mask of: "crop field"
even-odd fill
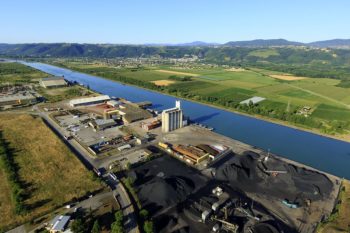
[[[289,75],[270,75],[270,77],[277,79],[289,81],[301,80],[306,79],[306,77],[302,77]]]
[[[37,79],[43,78],[48,76],[48,75],[42,72],[29,67],[22,64],[8,62],[10,63],[4,62],[0,62],[0,84],[3,83],[22,83],[35,82],[39,80]]]
[[[170,77],[175,75],[180,78],[194,73],[190,81],[184,81],[178,80],[174,83],[163,87],[161,91],[181,97],[190,98],[208,103],[215,102],[215,105],[231,106],[243,100],[256,96],[264,97],[268,99],[258,104],[269,111],[278,110],[280,113],[288,109],[299,110],[306,106],[311,106],[311,118],[325,122],[327,124],[334,120],[342,121],[346,125],[350,120],[348,116],[350,109],[350,89],[339,86],[340,80],[325,78],[314,78],[298,77],[287,73],[256,68],[244,67],[244,69],[234,68],[234,72],[227,67],[215,67],[203,66],[194,64],[182,68],[177,66],[163,65],[156,67],[129,68],[101,67],[97,69],[109,71],[105,74],[98,72],[91,73],[100,76],[113,79],[113,76],[118,75],[144,82],[151,82],[172,80]],[[256,56],[274,56],[274,50],[262,51],[257,51]],[[84,72],[92,71],[88,68],[84,71],[84,66],[80,65],[77,68]],[[70,64],[70,68],[75,69],[74,65]],[[326,112],[332,112],[330,115]],[[313,125],[319,125],[314,122]]]
[[[61,206],[65,203],[93,191],[103,188],[99,181],[95,180],[92,173],[87,171],[86,169],[76,157],[44,123],[40,118],[27,115],[2,114],[0,117],[0,128],[3,137],[13,151],[11,155],[19,171],[17,171],[19,179],[23,185],[25,195],[23,203],[27,211],[21,215],[14,213],[14,204],[11,197],[11,191],[10,184],[4,176],[4,170],[0,170],[0,211],[1,215],[0,222],[0,229],[7,227],[14,226],[51,211]]]
[[[168,86],[175,83],[175,81],[171,80],[155,80],[157,81],[152,81],[155,85],[160,86]]]
[[[137,79],[141,79],[145,81],[151,81],[162,80],[166,80],[171,74],[166,73],[158,72],[154,70],[147,69],[145,70],[130,71],[128,70],[119,71],[118,73],[121,75],[128,77]]]
[[[345,109],[329,105],[325,104],[320,104],[313,113],[313,116],[316,117],[329,120],[341,120],[348,121],[350,118],[350,110]]]
[[[199,76],[198,74],[183,72],[178,71],[166,70],[160,69],[162,70],[155,70],[155,71],[163,73],[176,75],[187,76]]]

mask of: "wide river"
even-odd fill
[[[190,117],[190,119],[208,126],[214,127],[216,132],[246,143],[266,150],[270,149],[271,152],[287,158],[310,166],[338,176],[350,179],[350,143],[345,142],[321,136],[311,133],[272,123],[246,116],[241,115],[190,101],[182,100],[182,106],[185,115]],[[143,101],[147,100],[152,102],[155,109],[160,110],[173,107],[175,103],[175,97],[169,96],[135,87],[122,84],[94,76],[72,71],[68,69],[61,68],[41,63],[23,62],[24,64],[53,75],[64,76],[67,80],[74,81],[87,85],[94,90],[107,95],[126,98],[131,101]]]

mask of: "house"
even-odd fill
[[[45,78],[41,79],[39,83],[40,85],[41,86],[45,88],[55,88],[67,86],[67,82],[65,81],[64,77],[48,77],[50,78]]]

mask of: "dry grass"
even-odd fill
[[[226,71],[233,72],[242,72],[246,70],[242,68],[233,68],[235,67],[227,69],[226,70]]]
[[[177,81],[169,80],[155,80],[157,81],[153,81],[151,82],[158,86],[167,86],[172,84],[176,82]]]
[[[6,222],[10,222],[11,220],[12,215],[11,214],[7,214],[13,212],[13,208],[11,198],[11,188],[7,180],[7,176],[6,175],[2,169],[0,169],[0,212],[1,216],[0,221],[0,229]]]
[[[270,77],[277,79],[289,81],[293,81],[306,79],[306,77],[301,77],[289,75],[270,75]]]
[[[190,73],[186,72],[182,72],[169,70],[165,70],[159,69],[161,70],[156,70],[154,71],[165,73],[177,75],[193,76],[201,76],[198,74]]]
[[[25,190],[28,196],[25,200],[25,204],[29,209],[29,213],[23,216],[18,216],[14,214],[13,209],[9,201],[9,192],[5,182],[1,182],[4,178],[2,173],[0,173],[1,191],[0,197],[1,209],[0,228],[7,226],[13,226],[53,210],[76,197],[80,197],[89,191],[93,191],[102,188],[101,184],[97,181],[92,180],[92,176],[75,156],[44,123],[41,118],[36,118],[29,115],[15,115],[8,114],[4,115],[0,115],[0,129],[3,133],[3,137],[10,143],[10,147],[15,149],[15,161],[19,167],[19,174],[20,178],[27,186]]]
[[[346,180],[345,180],[343,184],[345,188],[345,191],[343,195],[342,202],[341,207],[340,205],[339,215],[336,219],[335,221],[328,223],[322,227],[323,228],[318,231],[318,233],[341,233],[350,232],[350,217],[349,219],[350,213],[350,182]]]

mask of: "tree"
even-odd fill
[[[129,162],[127,162],[126,167],[127,170],[130,170],[131,166],[131,163]]]
[[[71,231],[74,233],[84,233],[85,231],[85,227],[83,222],[82,219],[78,218],[80,219],[76,219],[72,224],[71,227]]]
[[[94,222],[91,232],[92,233],[98,233],[102,230],[101,229],[98,219],[97,218]]]
[[[115,214],[115,222],[120,223],[120,226],[122,224],[123,220],[123,214],[121,210],[118,210]]]
[[[112,222],[111,229],[111,233],[124,233],[124,231],[123,227],[116,222],[114,222],[113,224]]]
[[[140,217],[144,220],[147,220],[149,215],[148,211],[144,209],[143,209],[142,210],[141,209],[139,213]]]
[[[115,222],[112,223],[111,228],[111,232],[114,233],[122,233],[124,232],[123,225],[123,214],[121,210],[117,210],[119,211],[115,212]]]
[[[145,233],[152,233],[154,232],[153,223],[152,221],[145,221],[144,226],[143,224],[143,229]]]

